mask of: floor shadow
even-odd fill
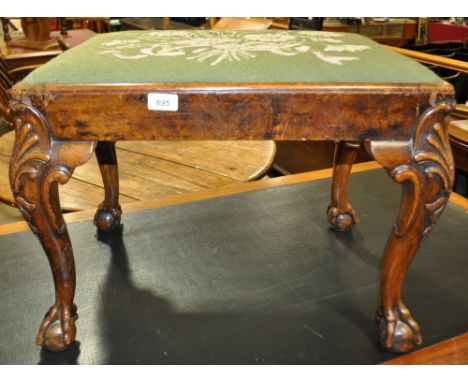
[[[426,333],[432,333],[433,338],[437,337],[437,332],[444,332],[448,329],[440,329],[440,320],[434,320],[440,313],[437,306],[430,304],[430,300],[444,299],[444,305],[452,306],[450,317],[463,316],[466,308],[457,302],[457,299],[453,297],[453,291],[438,282],[434,278],[434,273],[442,270],[438,267],[428,272],[432,264],[423,263],[423,267],[410,267],[406,275],[402,290],[404,301],[412,312],[415,319],[421,324],[421,328],[424,339]],[[370,266],[376,270],[376,276],[377,289],[376,302],[380,301],[380,276],[383,253],[378,256],[368,249],[380,247],[369,243],[371,235],[363,236],[358,227],[354,227],[352,231],[346,232],[334,232],[331,240],[335,240],[342,244],[347,250],[349,255]],[[372,328],[370,316],[376,312],[369,312],[369,316],[351,306],[358,302],[351,295],[347,297],[348,302],[346,306],[340,303],[336,299],[320,301],[321,306],[348,319],[372,341],[376,350],[383,354],[385,361],[395,356],[385,351],[376,339],[378,331],[376,323]],[[456,335],[465,330],[454,320],[452,336]],[[424,347],[436,342],[430,338],[424,340]],[[387,238],[390,234],[390,230],[387,235],[383,235]],[[421,243],[420,252],[424,243]],[[444,315],[447,321],[449,316]],[[417,253],[415,259],[421,254]],[[448,268],[450,263],[446,263]]]
[[[102,352],[104,356],[101,363],[108,364],[286,364],[360,363],[352,356],[338,356],[333,341],[328,342],[322,329],[327,322],[323,316],[312,309],[285,310],[284,306],[270,307],[264,311],[246,310],[242,312],[207,312],[195,313],[179,312],[165,299],[158,297],[154,290],[147,290],[136,287],[129,263],[122,230],[110,233],[98,233],[98,239],[109,246],[112,256],[107,275],[102,287],[102,304],[99,308],[98,319],[100,326]],[[344,317],[343,322],[345,328],[348,317]],[[179,293],[184,293],[182,285]]]
[[[375,281],[370,284],[364,285],[360,290],[355,291],[344,284],[347,278],[339,277],[334,281],[342,286],[340,289],[347,291],[339,298],[327,298],[319,300],[320,306],[342,317],[354,325],[355,329],[361,332],[367,339],[370,344],[377,350],[382,350],[377,340],[377,327],[374,322],[374,311],[365,312],[359,307],[363,300],[362,293],[371,294],[371,300],[378,301],[378,294],[375,292],[378,288],[378,276],[376,276]],[[336,247],[338,242],[347,250],[340,253],[347,256],[351,254],[358,258],[362,261],[376,269],[379,269],[379,261],[362,242],[362,236],[355,227],[352,231],[340,232],[336,232],[330,229],[328,236],[330,247]]]
[[[109,246],[111,253],[111,260],[106,278],[102,286],[102,304],[98,315],[102,333],[104,339],[103,346],[105,348],[106,364],[133,363],[153,363],[155,359],[154,351],[157,347],[162,355],[166,353],[162,344],[166,330],[161,326],[161,322],[168,322],[173,314],[170,304],[165,300],[154,295],[151,291],[142,290],[134,286],[131,274],[126,247],[123,238],[123,224],[114,232],[103,232],[97,231],[97,237],[99,241]]]

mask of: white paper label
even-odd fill
[[[148,109],[151,110],[174,111],[178,111],[178,94],[150,93],[148,95]]]

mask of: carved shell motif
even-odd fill
[[[423,201],[429,217],[423,237],[427,235],[445,207],[454,182],[454,164],[447,132],[443,125],[446,117],[453,108],[452,102],[441,102],[424,112],[418,120],[412,142],[412,162],[398,166],[391,171],[391,175],[398,182],[410,181],[413,186],[414,200],[409,218],[399,219],[395,230],[398,236],[403,236],[412,225],[417,212],[417,208],[420,204],[423,193],[423,188],[428,186],[427,180],[436,178],[439,189],[437,195],[432,199]]]
[[[44,206],[44,212],[47,216],[55,232],[60,234],[64,232],[64,222],[57,222],[52,207],[48,198],[50,185],[56,181],[63,183],[70,177],[69,170],[63,166],[51,166],[51,149],[52,141],[46,120],[36,108],[20,103],[14,106],[16,130],[15,144],[10,164],[10,182],[13,194],[20,210],[34,233],[38,232],[37,225],[34,221],[33,215],[39,204]],[[38,178],[42,180],[39,182],[33,182]]]

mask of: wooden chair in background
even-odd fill
[[[111,18],[107,17],[60,17],[60,29],[62,35],[66,35],[69,29],[67,24],[70,23],[73,27],[70,29],[89,29],[97,33],[101,33],[108,32],[111,30],[109,22]]]
[[[12,28],[16,29],[16,28],[9,18],[5,17],[1,17],[0,19],[2,26],[3,33],[3,37],[4,41],[8,41],[11,40],[11,36],[9,30],[10,25]]]

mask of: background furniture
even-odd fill
[[[210,29],[217,30],[256,30],[269,29],[273,23],[273,19],[261,18],[243,18],[227,17],[223,17],[218,20]]]
[[[12,46],[11,42],[21,37],[14,35],[13,40],[5,42],[0,40],[0,52],[3,59],[7,62],[8,66],[12,69],[33,65],[41,65],[60,54],[62,50],[57,44],[56,48],[52,50],[40,51],[24,48]],[[94,36],[95,32],[85,29],[79,30],[70,30],[67,35],[61,37],[67,43],[69,47],[74,47]],[[60,34],[60,32],[56,31],[51,33],[51,38],[56,39]]]
[[[172,29],[176,30],[181,29],[195,29],[198,27],[184,23],[172,20],[167,17],[144,17],[140,18],[136,17],[131,17],[129,18],[120,18],[121,30],[159,30]]]
[[[69,29],[88,29],[93,31],[96,33],[100,33],[109,32],[113,30],[110,24],[110,17],[60,17],[59,20],[60,31],[62,35],[66,35]]]
[[[428,28],[429,42],[459,41],[464,42],[468,39],[468,26],[464,25],[454,24],[445,23],[436,21],[428,21]]]
[[[327,31],[358,33],[370,38],[383,44],[395,46],[400,46],[408,42],[413,41],[416,36],[417,28],[417,20],[409,18],[389,18],[384,21],[378,21],[368,18],[364,24],[358,18],[355,23],[345,23],[344,20],[333,18],[325,18],[323,25],[322,30]]]
[[[241,141],[223,142],[209,141],[187,142],[117,142],[116,149],[120,164],[120,185],[119,198],[123,204],[192,193],[198,191],[220,188],[239,183],[248,182],[262,178],[271,166],[275,155],[275,145],[273,141]],[[104,192],[98,162],[92,158],[88,163],[76,169],[69,182],[60,187],[61,206],[64,212],[88,210],[94,208],[101,202]],[[6,176],[0,176],[0,194],[4,203],[15,204],[7,177],[9,160],[14,142],[14,131],[0,138],[0,172]]]
[[[462,43],[451,42],[436,44],[427,44],[420,46],[407,46],[411,49],[391,48],[398,52],[414,59],[427,65],[436,73],[441,74],[440,69],[447,69],[451,75],[447,80],[455,87],[456,94],[455,95],[457,101],[462,104],[457,105],[451,115],[451,121],[448,127],[449,135],[454,157],[454,162],[457,169],[456,175],[455,190],[464,196],[468,195],[468,188],[467,184],[468,174],[468,169],[467,162],[468,152],[467,147],[468,137],[466,133],[466,120],[468,120],[468,109],[465,104],[468,100],[468,62],[453,58],[461,57],[459,52],[451,57],[442,57],[431,53],[441,51],[440,46],[444,46],[447,50],[451,49],[457,52],[464,48]]]

